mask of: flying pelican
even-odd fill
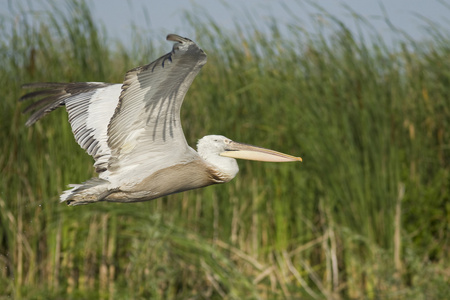
[[[126,73],[123,84],[92,82],[60,83],[37,83],[25,84],[24,88],[42,89],[25,95],[20,100],[26,100],[38,97],[42,98],[26,108],[24,112],[33,112],[25,124],[30,126],[50,112],[61,106],[66,107],[74,136],[77,142],[95,160],[94,167],[99,176],[80,184],[70,184],[71,189],[63,192],[59,200],[73,206],[101,201],[116,202],[137,202],[150,200],[167,195],[215,184],[225,183],[233,179],[238,171],[238,165],[234,158],[274,162],[301,161],[301,157],[296,157],[263,148],[236,142],[219,135],[207,135],[197,142],[197,152],[187,144],[180,122],[180,109],[186,93],[194,79],[207,60],[206,54],[192,40],[170,33],[166,40],[175,42],[172,51],[149,64],[132,69]]]

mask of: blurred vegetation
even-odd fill
[[[25,127],[24,105],[18,103],[23,83],[41,81],[94,81],[121,82],[126,70],[155,59],[172,49],[170,43],[162,50],[137,35],[131,48],[120,44],[112,48],[84,2],[68,1],[69,13],[59,9],[56,0],[49,14],[18,19],[2,17],[0,35],[0,87],[2,97],[0,115],[0,299],[295,299],[444,299],[449,294],[450,262],[450,46],[449,31],[430,24],[428,41],[417,41],[401,36],[396,44],[388,47],[379,35],[366,39],[351,33],[342,22],[324,13],[328,25],[319,25],[316,32],[308,32],[295,23],[289,24],[289,37],[283,36],[274,22],[270,32],[262,34],[256,27],[242,28],[238,23],[234,32],[224,32],[207,16],[200,22],[187,15],[187,22],[195,33],[192,37],[208,54],[208,63],[194,82],[186,98],[182,114],[187,139],[193,147],[197,139],[208,134],[222,134],[236,140],[302,156],[302,164],[280,164],[240,162],[241,172],[232,183],[183,193],[145,203],[127,204],[102,203],[79,207],[60,205],[57,197],[69,183],[79,183],[93,176],[92,160],[74,141],[64,110],[59,109],[29,129]],[[367,20],[360,20],[360,26],[366,26]],[[333,33],[325,36],[323,28]]]

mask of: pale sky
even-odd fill
[[[242,1],[198,0],[167,0],[163,1],[141,0],[87,0],[93,14],[105,27],[110,38],[116,38],[126,43],[130,42],[130,36],[133,30],[138,30],[147,35],[154,41],[164,41],[167,33],[177,33],[187,37],[192,36],[193,29],[187,26],[184,13],[188,11],[193,12],[204,11],[224,30],[233,29],[233,24],[237,22],[243,25],[247,24],[247,16],[251,16],[263,33],[271,23],[271,18],[275,18],[280,27],[297,17],[296,25],[300,23],[306,29],[311,28],[311,21],[315,19],[307,16],[314,15],[319,18],[318,10],[309,3],[315,2],[354,30],[354,21],[345,6],[349,7],[357,13],[370,21],[377,31],[381,35],[389,42],[395,35],[383,19],[383,7],[390,21],[394,26],[403,30],[415,39],[419,40],[427,37],[427,33],[423,28],[427,23],[416,15],[420,15],[437,23],[449,32],[450,26],[450,0],[347,0],[337,1],[327,0],[305,1],[301,0],[293,1],[246,0]],[[13,16],[19,12],[19,5],[29,7],[32,11],[48,9],[45,0],[0,0],[0,14]],[[53,1],[64,7],[65,0]]]

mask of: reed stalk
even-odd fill
[[[234,30],[224,31],[207,16],[193,12],[186,15],[186,28],[193,32],[191,37],[208,53],[208,62],[194,82],[183,105],[182,120],[188,142],[194,146],[198,138],[208,134],[222,134],[236,140],[303,156],[302,165],[239,162],[240,172],[232,182],[162,198],[151,202],[124,205],[105,203],[72,208],[59,204],[58,196],[69,183],[79,183],[93,176],[92,160],[75,142],[63,109],[56,110],[29,129],[24,126],[21,84],[39,81],[91,81],[121,82],[127,70],[154,60],[171,49],[169,43],[158,49],[137,31],[134,44],[110,46],[110,39],[96,22],[84,1],[45,1],[49,10],[39,15],[22,8],[12,16],[1,16],[0,43],[0,88],[2,97],[0,115],[0,299],[185,299],[189,298],[226,299],[380,299],[384,298],[443,299],[448,293],[450,250],[449,237],[450,129],[449,84],[450,56],[448,29],[428,25],[429,41],[416,41],[401,35],[391,47],[376,33],[372,39],[364,39],[318,6],[312,5],[327,21],[308,31],[295,19],[288,25],[289,35],[281,34],[277,23],[261,31],[249,17],[250,24],[237,23]],[[360,29],[370,25],[369,21],[357,18]]]

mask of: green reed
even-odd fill
[[[40,81],[121,81],[126,70],[155,59],[171,49],[168,43],[160,50],[138,34],[132,48],[118,43],[112,48],[84,2],[68,1],[64,10],[54,1],[47,16],[29,14],[20,23],[3,16],[1,22],[12,25],[1,30],[0,58],[3,63],[1,73],[0,194],[0,299],[60,299],[95,298],[108,299],[263,298],[441,298],[446,294],[449,245],[449,100],[450,62],[448,32],[441,28],[429,26],[430,40],[423,43],[400,37],[397,44],[389,48],[379,35],[368,41],[352,34],[340,21],[328,15],[329,26],[309,33],[295,23],[291,24],[289,37],[282,36],[275,25],[264,35],[253,25],[237,24],[234,32],[224,32],[207,16],[199,21],[188,14],[186,19],[195,41],[208,53],[208,61],[189,91],[181,114],[188,142],[194,147],[197,139],[207,134],[222,134],[236,140],[303,156],[302,164],[280,164],[240,162],[241,171],[231,183],[174,195],[146,203],[126,204],[102,203],[80,207],[69,207],[59,204],[58,196],[68,184],[81,182],[93,176],[92,159],[74,142],[64,109],[54,112],[31,128],[25,128],[24,104],[16,102],[22,94],[21,83]],[[360,20],[360,26],[369,26],[365,20]],[[331,37],[324,36],[326,30],[333,32]]]

